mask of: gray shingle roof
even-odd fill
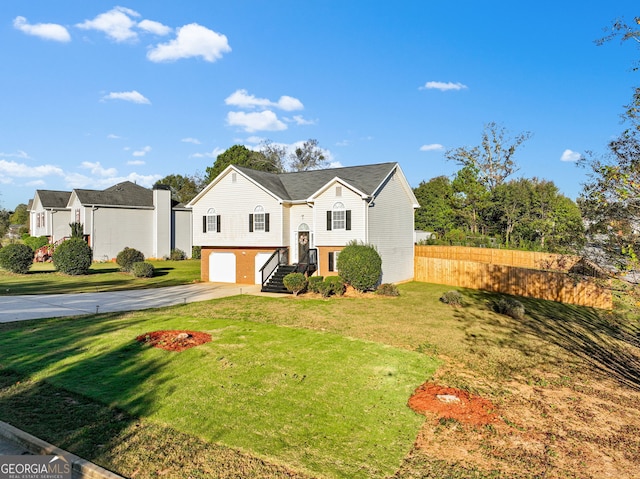
[[[153,207],[153,191],[128,181],[125,181],[104,190],[98,190],[76,189],[74,191],[83,205],[101,205],[124,206]]]
[[[71,192],[66,191],[44,190],[36,190],[36,193],[39,198],[41,203],[44,208],[66,208]]]
[[[351,185],[367,195],[372,195],[397,164],[396,162],[378,164],[297,172],[278,174],[268,173],[237,166],[238,170],[284,200],[295,201],[305,200],[336,177]]]

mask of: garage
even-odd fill
[[[236,257],[235,253],[229,252],[212,252],[209,256],[209,282],[217,282],[236,283]]]

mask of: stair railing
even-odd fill
[[[269,279],[280,265],[284,265],[288,264],[288,248],[283,247],[281,248],[277,248],[274,252],[270,257],[260,269],[262,282],[262,286],[263,288]]]
[[[318,261],[318,250],[315,248],[310,248],[307,253],[307,258],[306,256],[307,262],[305,263],[298,263],[297,271],[307,275],[310,275],[317,271]]]

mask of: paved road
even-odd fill
[[[136,310],[168,306],[242,294],[257,294],[260,289],[260,285],[243,285],[223,283],[197,283],[187,285],[150,289],[92,293],[38,295],[0,296],[0,323],[31,319]]]

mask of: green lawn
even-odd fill
[[[10,273],[0,268],[0,295],[44,294],[94,292],[133,289],[152,288],[185,284],[200,281],[200,260],[169,261],[159,260],[150,260],[156,270],[153,278],[136,278],[130,274],[121,272],[119,266],[115,263],[93,263],[88,275],[71,276],[56,272],[52,263],[37,263],[32,266],[28,274],[22,275]]]
[[[419,431],[423,420],[406,406],[410,393],[435,372],[436,362],[423,354],[330,333],[233,319],[222,315],[201,319],[178,308],[125,315],[110,315],[67,320],[32,322],[27,326],[4,327],[0,341],[0,365],[34,381],[42,381],[64,390],[80,394],[125,412],[197,437],[256,455],[272,462],[285,463],[296,470],[335,477],[385,477],[397,470]],[[164,329],[191,329],[208,332],[213,336],[213,342],[179,353],[139,345],[134,338],[146,332]]]

